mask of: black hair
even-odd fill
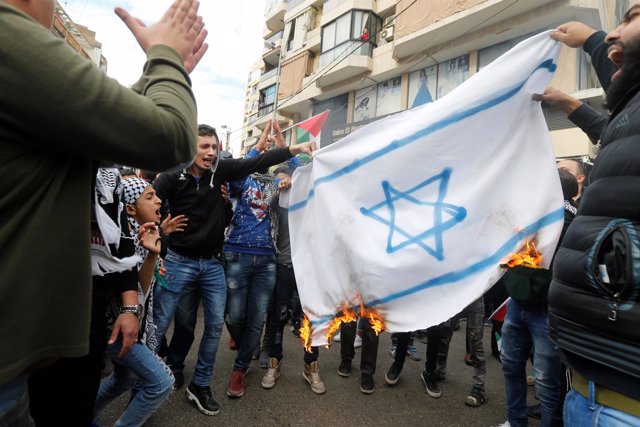
[[[215,136],[217,140],[218,138],[215,128],[206,124],[202,124],[198,125],[198,136],[204,136],[206,137]]]
[[[564,200],[572,200],[572,198],[578,195],[579,188],[577,180],[574,175],[567,171],[560,168],[558,171],[560,179]]]
[[[279,175],[277,174],[283,173],[289,176],[292,176],[292,172],[290,168],[286,166],[278,166],[273,172],[274,175]]]
[[[122,168],[118,171],[120,171],[120,175],[124,178],[124,177],[133,176],[137,176],[135,170],[130,168]]]
[[[140,169],[140,173],[142,177],[142,178],[148,181],[154,181],[156,176],[159,173],[156,171]]]

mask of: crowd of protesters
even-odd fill
[[[205,27],[195,0],[176,0],[157,24],[148,27],[122,9],[116,9],[148,57],[142,77],[132,88],[124,88],[77,56],[51,34],[54,0],[0,0],[0,135],[2,172],[0,206],[0,266],[0,426],[100,425],[100,413],[114,398],[130,392],[129,402],[115,426],[144,425],[173,391],[185,386],[184,362],[196,337],[199,305],[203,306],[204,327],[186,396],[202,414],[216,415],[221,409],[209,388],[224,327],[236,354],[226,393],[229,398],[242,398],[250,362],[264,349],[262,388],[275,388],[282,371],[285,325],[298,336],[302,319],[289,238],[288,203],[293,173],[301,163],[297,154],[313,155],[314,142],[287,146],[278,122],[268,122],[257,144],[241,159],[223,157],[215,128],[196,122],[196,107],[188,76],[207,50]],[[465,404],[476,408],[486,403],[486,355],[483,339],[489,313],[509,296],[504,323],[495,321],[492,329],[501,336],[500,348],[492,341],[491,351],[503,364],[507,426],[527,426],[527,416],[541,418],[541,425],[640,425],[640,312],[638,307],[640,258],[640,214],[636,200],[640,192],[640,151],[635,147],[640,129],[635,115],[640,106],[640,4],[630,7],[619,27],[607,35],[574,21],[561,26],[550,36],[571,47],[585,49],[607,94],[607,115],[551,87],[533,98],[565,112],[601,149],[588,180],[583,162],[566,158],[557,163],[564,200],[565,221],[552,269],[511,268],[491,291],[468,306],[461,314],[424,330],[392,335],[392,362],[384,375],[387,385],[397,387],[406,358],[421,360],[414,341],[426,343],[425,368],[420,377],[428,397],[440,398],[451,337],[461,317],[466,319],[466,363],[474,367]],[[356,347],[361,346],[360,391],[374,393],[379,337],[364,318],[340,326],[340,377],[350,377]],[[316,346],[302,351],[303,376],[314,394],[325,394]],[[538,406],[527,407],[527,363],[531,359]],[[114,371],[101,380],[104,358],[112,360]],[[166,336],[172,321],[175,325],[170,339]]]

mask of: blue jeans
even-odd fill
[[[175,314],[173,334],[168,347],[167,363],[174,372],[183,370],[185,360],[189,352],[195,338],[195,329],[197,321],[197,314],[200,301],[200,296],[197,285],[191,284],[183,289],[182,295]]]
[[[146,345],[136,342],[131,348],[121,359],[118,355],[122,346],[122,337],[115,343],[107,347],[106,355],[110,357],[114,363],[114,373],[101,383],[96,400],[94,408],[96,416],[113,400],[130,389],[137,382],[139,388],[120,417],[113,427],[126,426],[141,426],[147,419],[153,415],[173,389],[174,379],[164,362]]]
[[[607,427],[640,426],[640,418],[618,410],[605,406],[599,404],[595,402],[595,393],[592,381],[590,382],[590,398],[586,398],[574,390],[571,390],[566,397],[564,407],[564,425],[567,427]]]
[[[546,427],[551,425],[554,412],[558,406],[560,395],[562,368],[558,353],[555,347],[548,337],[548,317],[546,304],[541,304],[531,307],[526,307],[512,299],[509,303],[506,317],[502,330],[502,342],[501,358],[504,377],[508,420],[512,427],[527,426],[527,415],[526,400],[527,396],[526,365],[532,350],[535,349],[533,363],[536,392],[542,408],[541,426]]]
[[[7,383],[0,385],[0,427],[27,426],[31,426],[35,425],[29,413],[29,401],[27,389],[27,377],[23,376],[15,378]]]
[[[228,295],[225,320],[229,331],[236,343],[238,351],[233,369],[247,370],[252,359],[252,354],[259,344],[276,281],[276,255],[252,255],[229,251],[224,251],[227,261],[226,274]]]
[[[167,271],[165,278],[168,287],[156,286],[154,298],[154,322],[157,328],[156,335],[159,343],[164,337],[180,301],[184,289],[189,286],[197,285],[204,307],[204,330],[200,344],[197,361],[192,381],[197,386],[204,387],[209,386],[212,377],[213,369],[224,322],[224,312],[226,301],[226,286],[223,265],[214,258],[206,259],[198,259],[186,257],[169,250],[164,261],[164,265]]]

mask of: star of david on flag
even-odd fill
[[[383,181],[381,185],[385,196],[385,200],[368,208],[361,208],[362,214],[370,217],[389,227],[387,246],[387,252],[392,253],[412,244],[416,244],[441,262],[444,258],[443,233],[466,218],[466,209],[444,202],[452,169],[446,167],[441,173],[425,180],[407,191],[401,191],[395,188],[387,181]],[[431,215],[424,216],[424,221],[417,224],[421,228],[426,228],[414,236],[407,228],[414,226],[409,219],[405,225],[399,223],[395,205],[403,200],[417,206],[424,206],[432,208]],[[438,189],[435,201],[429,201],[419,200],[415,194],[421,190],[432,185],[437,185]],[[406,238],[394,245],[394,238],[397,234]],[[433,241],[432,245],[428,244]]]

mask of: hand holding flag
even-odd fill
[[[293,145],[289,147],[289,149],[293,157],[299,154],[306,154],[312,158],[313,156],[313,152],[317,150],[317,145],[315,141],[311,141],[313,142],[309,142]]]

